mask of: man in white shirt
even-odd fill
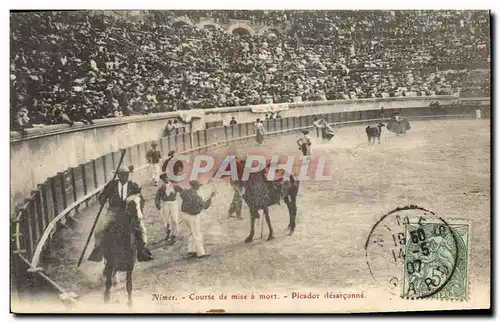
[[[168,245],[171,245],[175,243],[176,239],[179,235],[180,220],[179,219],[179,206],[177,200],[177,195],[181,190],[178,186],[174,186],[172,182],[168,178],[167,173],[162,173],[160,177],[162,184],[157,191],[155,199],[155,207],[159,210],[163,220],[166,233],[166,240]]]
[[[255,125],[254,124],[256,136],[256,140],[258,144],[262,144],[264,140],[264,135],[266,131],[263,124],[260,120],[261,119],[257,119]]]
[[[129,180],[129,174],[130,170],[123,167],[120,167],[117,171],[118,179],[107,184],[98,198],[101,205],[105,205],[107,201],[109,204],[107,212],[100,218],[95,230],[95,246],[93,251],[88,260],[98,262],[102,260],[102,252],[100,247],[104,236],[104,232],[119,213],[125,213],[126,201],[129,196],[141,194],[141,189],[138,184]],[[153,259],[151,253],[146,246],[146,230],[142,218],[137,228],[138,234],[136,235],[137,243],[138,261],[148,261]],[[140,195],[142,203],[144,203],[144,199]]]
[[[317,136],[319,138],[321,137],[322,129],[322,120],[324,119],[315,117],[313,119],[313,126],[315,127]]]
[[[151,145],[152,149],[148,151],[146,156],[148,164],[149,164],[152,181],[155,186],[159,185],[158,184],[160,173],[160,161],[162,157],[161,153],[157,148],[158,144],[154,141]]]
[[[311,154],[311,141],[309,137],[307,136],[309,133],[309,131],[305,130],[303,130],[297,141],[297,143],[299,146],[299,150],[301,150],[304,156],[310,156]]]

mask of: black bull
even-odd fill
[[[380,143],[380,138],[382,130],[382,127],[385,125],[381,123],[378,124],[370,125],[365,128],[365,129],[368,139],[369,144],[372,144],[376,141],[374,140],[378,140],[379,145]]]

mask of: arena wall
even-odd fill
[[[11,138],[10,150],[11,172],[11,207],[13,202],[28,196],[30,190],[36,189],[37,184],[42,183],[49,177],[54,175],[61,171],[126,147],[143,142],[155,140],[161,137],[168,119],[179,119],[179,113],[167,113],[154,116],[137,116],[106,120],[96,120],[94,126],[88,126],[78,125],[71,128],[67,125],[50,126],[45,129],[33,129],[35,133],[23,139],[17,134]],[[186,124],[187,128],[181,128],[178,132],[190,131],[190,125]]]
[[[249,107],[218,108],[214,109],[165,113],[143,116],[136,116],[101,120],[97,120],[93,126],[76,125],[71,128],[67,125],[50,126],[43,129],[29,129],[29,135],[22,139],[18,133],[11,132],[11,206],[24,198],[41,183],[60,172],[126,147],[155,140],[161,138],[168,119],[184,119],[186,122],[180,132],[203,129],[207,123],[221,121],[227,126],[233,115],[239,123],[253,122],[256,118],[264,119],[267,111],[275,111],[281,108],[280,114],[283,118],[339,112],[350,112],[368,110],[378,110],[383,106],[385,111],[419,107],[428,107],[432,101],[438,101],[442,106],[455,102],[458,98],[451,96],[431,97],[376,99],[344,100],[282,104],[273,104]],[[189,117],[190,113],[197,117]]]

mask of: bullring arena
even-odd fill
[[[378,312],[453,309],[487,309],[490,303],[491,215],[490,206],[491,12],[484,10],[148,10],[122,11],[78,10],[10,12],[10,235],[11,312],[60,312],[223,313]],[[152,172],[173,153],[191,157],[206,155],[216,157],[259,155],[285,157],[306,155],[317,171],[325,159],[327,180],[314,177],[298,182],[279,179],[272,183],[241,179],[236,183],[244,192],[242,219],[228,216],[235,189],[226,181],[199,176],[202,197],[214,196],[210,206],[197,195],[197,182],[180,181],[183,190],[161,185],[162,210],[174,210],[175,189],[179,192],[180,233],[174,243],[166,238],[166,225],[154,201],[159,187],[152,182],[173,174]],[[95,235],[104,237],[101,246],[109,274],[105,283],[103,277],[104,262],[89,262]],[[99,215],[112,220],[109,228],[94,227]],[[115,268],[127,269],[112,286],[111,274]],[[274,240],[263,218],[268,206]],[[144,249],[143,228],[147,230],[147,245],[154,258]],[[274,204],[277,191],[282,193],[279,205]],[[146,201],[143,212],[141,208],[141,193]],[[323,139],[315,136],[320,127]]]
[[[182,239],[173,246],[165,246],[163,225],[153,201],[156,188],[145,178],[133,178],[144,184],[143,192],[146,199],[145,218],[155,260],[148,263],[139,263],[134,273],[134,298],[136,303],[142,304],[140,310],[168,312],[182,312],[187,310],[186,304],[202,312],[218,307],[214,304],[194,300],[188,303],[184,300],[204,295],[239,292],[243,294],[267,295],[269,308],[286,310],[290,303],[272,301],[276,296],[294,292],[307,294],[312,291],[365,293],[368,298],[374,298],[379,287],[370,275],[366,263],[364,245],[371,228],[381,215],[398,206],[414,204],[430,209],[447,218],[469,219],[472,223],[471,260],[471,299],[487,299],[489,282],[490,200],[490,122],[486,120],[412,120],[412,129],[404,135],[398,136],[383,129],[381,144],[368,146],[363,126],[341,127],[331,142],[323,143],[315,138],[313,142],[313,155],[325,154],[332,164],[333,182],[303,182],[299,191],[297,228],[293,237],[285,234],[288,217],[284,204],[270,208],[276,239],[272,241],[259,240],[260,226],[253,242],[247,245],[243,241],[249,231],[249,216],[247,206],[243,208],[244,220],[228,219],[227,212],[232,195],[231,187],[224,183],[213,183],[206,185],[221,192],[201,222],[206,246],[212,257],[201,260],[186,260],[186,238]],[[79,306],[101,306],[103,285],[98,279],[104,265],[86,262],[77,271],[76,263],[98,208],[94,205],[78,216],[79,225],[76,231],[64,231],[56,247],[52,248],[47,274],[68,290],[79,292]],[[279,154],[295,154],[295,134],[265,139],[264,148]],[[112,304],[105,310],[126,310],[126,292],[122,277],[120,282],[112,291]],[[223,303],[225,309],[252,310],[252,301],[236,300]],[[322,306],[314,302],[289,300],[299,311]],[[178,298],[161,301],[161,307],[152,298],[154,293]],[[331,303],[331,308],[348,310],[352,303]],[[241,151],[256,144],[250,141],[237,149]],[[268,230],[264,225],[264,240]]]

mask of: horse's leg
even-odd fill
[[[254,228],[255,220],[256,218],[255,213],[259,211],[252,210],[250,211],[251,223],[251,230],[249,235],[245,240],[246,243],[248,243],[252,241],[253,240],[254,232]]]
[[[290,196],[290,205],[289,209],[290,215],[290,219],[291,225],[289,235],[293,235],[296,225],[297,205],[296,201],[297,203],[298,188],[295,188],[291,191]]]
[[[110,265],[109,262],[107,262],[104,270],[106,278],[105,287],[104,298],[104,302],[107,303],[109,302],[110,298],[110,291],[112,284],[112,277],[114,270],[113,266]]]
[[[126,273],[126,286],[128,297],[128,306],[131,307],[132,305],[132,277],[133,269],[131,269],[129,268]]]
[[[104,261],[104,266],[102,274],[100,278],[100,280],[101,282],[105,282],[105,280],[107,276],[107,262],[105,258]]]
[[[274,238],[273,234],[273,230],[271,224],[270,218],[269,215],[269,211],[268,207],[266,207],[263,209],[266,221],[268,225],[269,231],[268,239],[266,240],[272,240]]]
[[[118,271],[114,270],[112,276],[113,287],[114,286],[115,286],[120,282],[118,276],[117,277],[117,272]]]
[[[292,219],[293,207],[292,203],[290,199],[290,193],[288,193],[288,194],[284,199],[286,205],[289,213],[289,223],[287,227],[288,230],[290,230],[292,226]]]
[[[292,211],[290,201],[286,201],[286,205],[289,213],[289,223],[287,227],[287,230],[290,230],[291,229],[292,221],[292,216],[291,218]]]

